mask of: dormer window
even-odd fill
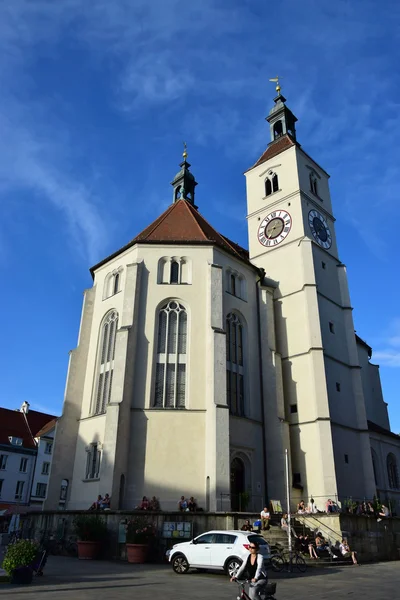
[[[17,437],[13,436],[9,436],[9,440],[10,444],[17,446],[22,446],[23,441],[22,438]]]
[[[265,195],[268,196],[275,192],[279,190],[279,186],[278,175],[270,171],[267,178],[265,181]]]
[[[318,182],[315,173],[311,172],[309,176],[310,180],[310,187],[311,191],[314,195],[318,196]]]

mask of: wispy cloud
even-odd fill
[[[400,318],[394,318],[391,322],[387,330],[387,338],[380,343],[377,351],[374,351],[373,356],[373,360],[380,363],[385,366],[392,367],[400,367]]]

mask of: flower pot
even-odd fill
[[[78,558],[85,560],[92,560],[98,557],[101,547],[101,542],[87,541],[77,541],[78,551]]]
[[[31,584],[33,577],[33,572],[30,567],[24,566],[26,567],[19,567],[13,570],[10,583],[15,584]]]
[[[141,564],[145,563],[147,557],[148,549],[148,544],[126,544],[127,554],[127,558],[129,563]]]

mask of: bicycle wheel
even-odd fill
[[[273,571],[277,572],[281,572],[284,569],[285,565],[285,561],[281,555],[275,554],[277,555],[272,555],[270,560]]]
[[[307,569],[307,565],[305,559],[299,555],[297,555],[293,558],[295,559],[292,561],[300,572],[304,573],[306,570]]]

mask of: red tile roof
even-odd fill
[[[207,245],[214,244],[228,252],[237,258],[250,264],[248,251],[219,233],[214,229],[190,202],[181,199],[171,205],[152,223],[141,232],[134,239],[121,249],[91,268],[92,276],[94,270],[130,247],[138,243],[143,244],[203,244]]]
[[[30,433],[29,428],[30,428],[33,436],[36,437],[38,433],[51,421],[57,418],[53,415],[50,415],[29,409],[27,416],[29,427],[28,429],[25,419],[24,414],[18,410],[12,410],[4,408],[0,408],[0,444],[12,447],[8,437],[15,437],[22,438],[23,442],[21,448],[25,448],[33,449],[36,447],[33,439]]]
[[[277,155],[289,148],[296,145],[299,146],[287,133],[278,140],[270,144],[266,150],[253,166],[249,170],[256,167]]]

